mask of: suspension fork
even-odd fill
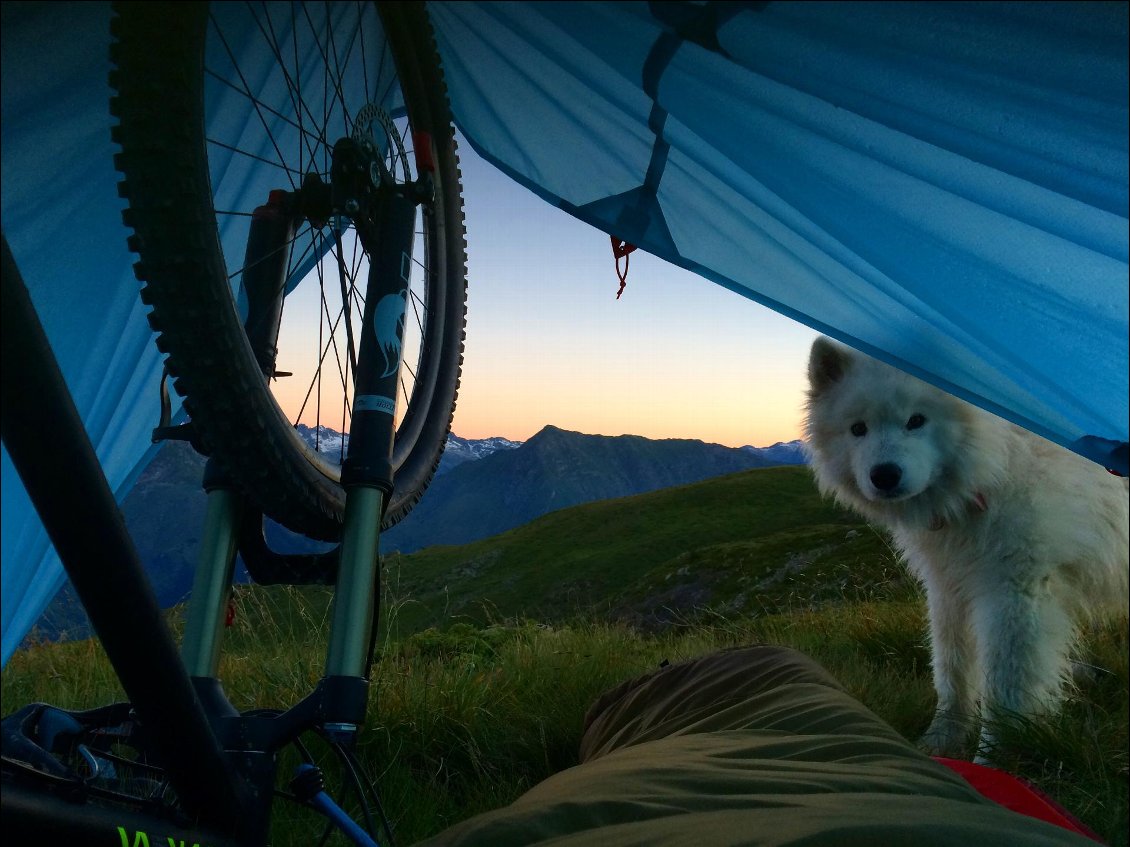
[[[247,829],[265,838],[277,745],[307,725],[318,724],[340,741],[351,743],[365,716],[368,700],[368,672],[379,604],[379,536],[381,519],[393,487],[392,457],[405,310],[411,272],[416,202],[389,186],[375,194],[368,221],[355,221],[371,260],[358,350],[349,450],[341,473],[346,500],[325,672],[315,692],[278,719],[241,718],[224,695],[217,676],[224,612],[230,592],[243,498],[219,467],[210,461],[205,475],[208,509],[181,654],[206,712],[244,775],[252,798]],[[273,374],[289,247],[295,227],[292,195],[273,192],[270,200],[254,214],[245,259],[244,284],[249,306],[245,329],[265,379]]]
[[[331,694],[323,708],[329,724],[355,725],[363,718],[370,647],[379,592],[378,565],[379,525],[393,486],[392,457],[405,310],[411,272],[416,203],[391,187],[378,191],[372,201],[371,223],[356,221],[371,260],[358,348],[349,448],[342,474],[346,502],[324,686]],[[222,606],[232,571],[240,504],[229,483],[213,471],[208,482],[210,507],[204,536],[210,542],[202,552],[197,571],[200,602],[190,605],[183,654],[194,678],[216,677]],[[245,261],[244,284],[249,306],[246,328],[250,344],[266,379],[273,375],[289,242],[293,238],[294,217],[287,194],[273,191],[269,203],[254,212]]]
[[[343,533],[323,685],[332,693],[326,705],[327,725],[349,735],[364,718],[367,699],[367,678],[379,602],[379,536],[381,519],[393,487],[392,456],[405,315],[411,273],[416,203],[388,187],[376,196],[375,228],[358,230],[371,258],[359,345],[349,447],[341,477],[346,496]]]

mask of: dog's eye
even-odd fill
[[[917,429],[923,426],[926,422],[926,418],[921,414],[916,413],[910,417],[906,424],[906,430],[912,430]]]
[[[850,431],[854,436],[859,437],[865,436],[868,431],[865,423],[861,421],[857,421],[850,426]]]

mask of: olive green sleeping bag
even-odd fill
[[[661,669],[625,683],[602,696],[587,713],[579,765],[548,778],[508,806],[464,821],[421,843],[420,847],[550,847],[642,847],[738,845],[833,845],[837,847],[886,845],[976,847],[983,845],[1091,845],[1095,843],[1069,831],[1014,813],[982,797],[958,775],[924,755],[851,696],[819,665],[792,649],[758,646],[719,652]]]

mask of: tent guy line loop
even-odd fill
[[[616,298],[618,300],[622,294],[626,286],[626,281],[629,265],[630,253],[636,250],[636,246],[629,243],[612,235],[610,237],[612,250],[616,265],[616,272],[620,283]],[[622,257],[624,261],[623,267],[621,270],[620,261]]]

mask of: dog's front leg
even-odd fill
[[[928,583],[926,587],[932,650],[932,663],[937,702],[935,715],[919,744],[934,756],[965,757],[977,710],[976,665],[976,656],[970,633],[966,601],[951,587]]]
[[[977,762],[990,762],[999,743],[997,729],[1003,721],[1048,713],[1057,707],[1070,669],[1070,653],[1074,632],[1071,618],[1049,589],[1049,580],[1045,578],[1024,584],[1012,583],[994,588],[975,601],[974,620],[981,666],[984,670],[983,726],[979,740]]]

